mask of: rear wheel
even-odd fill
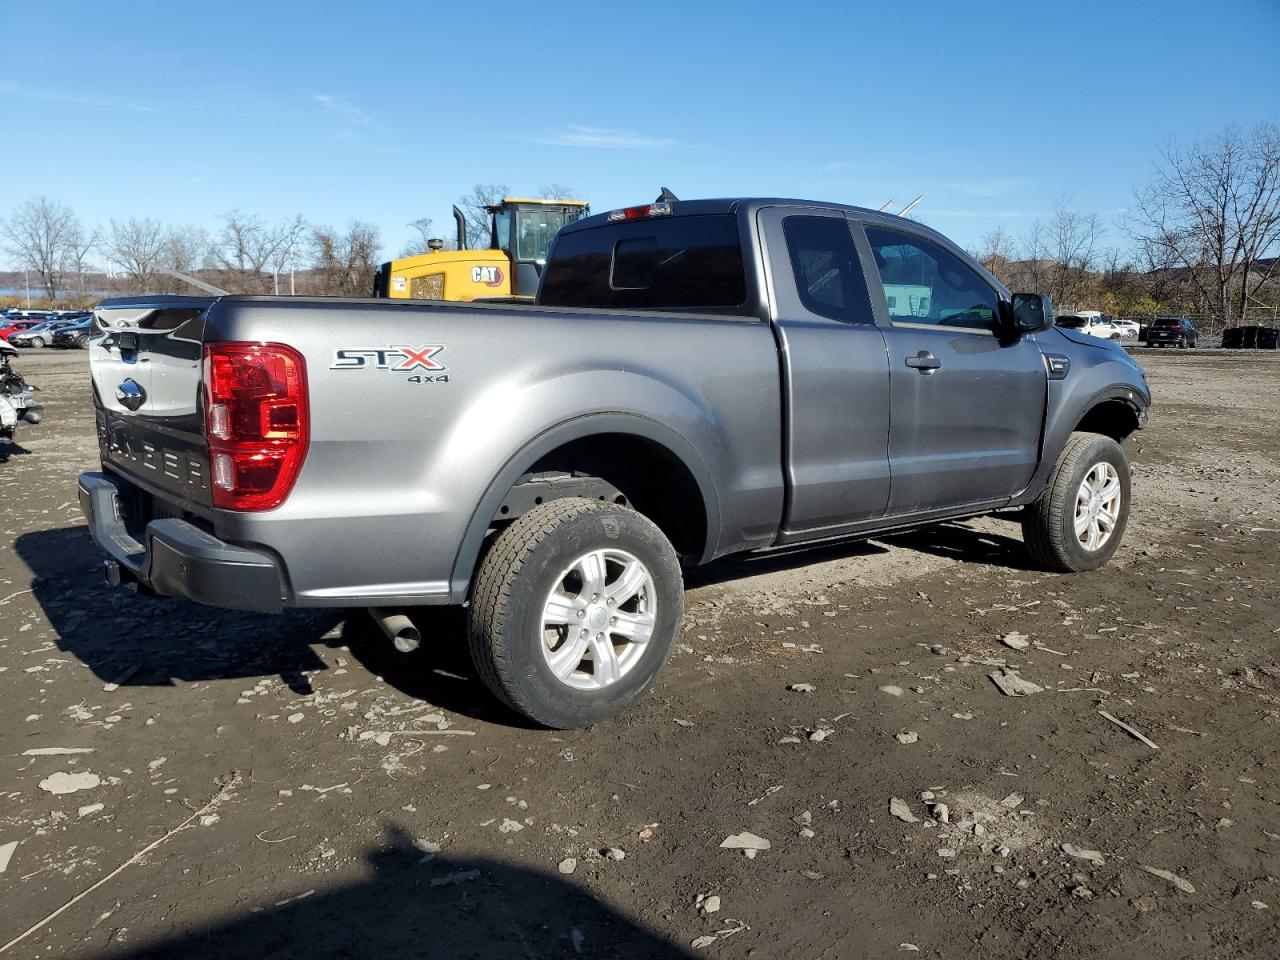
[[[1079,432],[1071,435],[1040,497],[1025,509],[1023,515],[1024,539],[1031,556],[1047,568],[1063,572],[1079,572],[1095,569],[1107,563],[1117,550],[1127,524],[1130,496],[1130,471],[1124,452],[1117,442],[1105,435]]]
[[[33,348],[42,348],[46,345],[44,339],[40,337],[34,337],[29,340],[29,346]]]
[[[556,728],[585,727],[622,711],[651,687],[672,651],[683,614],[683,588],[677,554],[663,533],[644,516],[629,508],[584,498],[569,498],[541,504],[517,519],[493,541],[476,574],[468,625],[470,648],[479,675],[493,693],[514,710],[543,725]]]
[[[82,334],[76,337],[75,341],[75,345],[79,348],[83,349],[88,347],[89,339],[88,335]]]

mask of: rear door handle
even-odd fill
[[[941,368],[941,362],[935,355],[928,351],[921,350],[913,357],[906,357],[905,362],[908,367],[919,370],[922,374],[927,375],[931,374],[936,370]]]

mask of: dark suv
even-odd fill
[[[1179,348],[1197,347],[1199,333],[1186,317],[1156,317],[1147,330],[1147,342],[1149,346],[1166,346],[1175,344]]]

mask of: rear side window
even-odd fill
[[[790,216],[783,219],[783,231],[800,300],[807,310],[815,314],[850,323],[873,323],[867,287],[848,223],[843,217]]]
[[[732,214],[659,218],[619,223],[559,235],[542,279],[537,302],[548,306],[730,311],[742,308],[746,299],[745,267],[737,219]]]

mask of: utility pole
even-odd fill
[[[31,309],[31,295],[29,271],[29,267],[24,268],[24,272],[26,297],[26,309]]]

